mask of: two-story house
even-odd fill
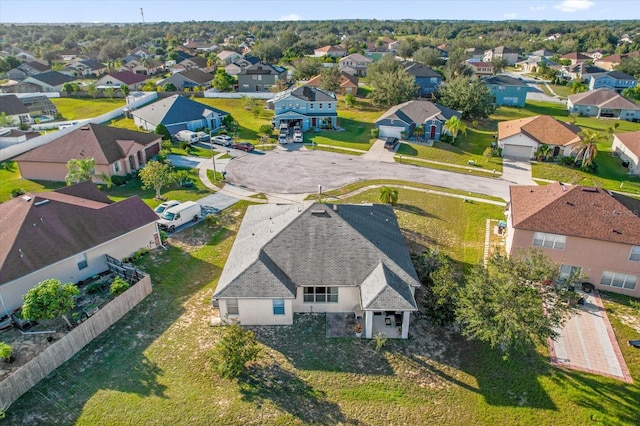
[[[507,226],[506,252],[515,256],[522,250],[532,247],[538,248],[559,265],[561,278],[579,273],[598,288],[640,298],[640,287],[638,283],[640,270],[640,200],[596,188],[564,185],[559,183],[540,186],[511,186]]]
[[[437,90],[437,88],[442,82],[442,75],[422,63],[416,62],[407,62],[404,69],[409,75],[414,76],[415,82],[419,89],[419,95],[425,97],[430,95]]]
[[[490,63],[481,61],[473,60],[466,60],[466,64],[472,71],[474,78],[480,78],[494,75],[493,74],[493,65]]]
[[[490,92],[495,98],[495,105],[516,106],[521,108],[525,106],[528,87],[522,80],[505,75],[496,75],[483,80],[488,87]]]
[[[485,51],[482,60],[485,62],[491,62],[494,60],[503,59],[507,64],[511,66],[515,65],[518,60],[518,52],[514,50],[508,48],[504,46],[501,46],[491,49]]]
[[[287,71],[285,68],[275,65],[263,62],[260,62],[243,69],[238,73],[238,92],[270,92],[271,86],[275,85],[278,81],[282,81],[286,82],[287,76]]]
[[[359,77],[366,76],[366,71],[369,64],[373,63],[373,60],[361,54],[355,53],[342,58],[339,60],[338,65],[340,71],[352,75]]]
[[[589,83],[589,90],[595,90],[601,88],[609,89],[619,93],[628,88],[635,88],[637,85],[637,79],[634,77],[620,71],[611,71],[601,74],[592,74]]]
[[[337,100],[335,94],[316,87],[304,86],[291,88],[277,94],[273,100],[274,116],[273,123],[277,127],[284,123],[290,126],[299,125],[304,132],[312,128],[331,129],[337,127]]]

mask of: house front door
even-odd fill
[[[434,139],[436,134],[436,127],[435,125],[431,125],[430,128],[430,134],[429,138],[432,139]]]
[[[311,126],[315,128],[316,126],[317,128],[317,122],[316,117],[312,117],[311,122]]]

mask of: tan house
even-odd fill
[[[342,58],[338,62],[339,71],[355,76],[366,76],[366,71],[369,64],[373,63],[372,59],[358,53],[355,53]]]
[[[578,133],[582,130],[577,126],[560,121],[550,116],[542,115],[521,119],[498,122],[498,147],[502,149],[502,156],[507,157],[529,159],[533,158],[540,145],[548,145],[552,150],[551,154],[554,158],[559,155],[569,156],[581,141]]]
[[[341,71],[340,76],[340,85],[338,93],[342,95],[350,94],[357,95],[358,84],[359,80],[357,76],[351,75]],[[311,78],[305,85],[315,87],[320,87],[320,74]]]
[[[614,134],[614,137],[612,147],[613,151],[618,154],[623,162],[626,161],[628,164],[629,173],[636,174],[640,174],[640,131],[634,131],[636,132],[618,133]]]
[[[161,245],[156,223],[157,215],[137,196],[114,203],[91,182],[84,182],[76,185],[61,188],[52,192],[28,193],[0,204],[0,216],[3,222],[0,249],[0,312],[8,314],[23,303],[22,295],[45,279],[54,278],[64,282],[77,282],[107,270],[106,254],[120,260],[143,248],[154,248]]]
[[[161,136],[157,134],[140,132],[98,124],[87,124],[45,145],[40,146],[15,158],[23,178],[30,179],[52,181],[64,181],[67,173],[67,162],[72,159],[82,159],[93,158],[96,163],[96,173],[111,176],[118,175],[123,176],[141,168],[160,151]]]
[[[560,183],[539,186],[511,186],[507,226],[506,250],[511,255],[517,255],[522,250],[532,247],[538,248],[560,265],[560,278],[574,274],[581,274],[597,288],[636,297],[640,296],[638,281],[640,272],[640,200],[596,188],[577,186],[566,186]]]
[[[468,67],[472,70],[474,78],[480,78],[494,75],[493,74],[493,65],[490,63],[479,61],[467,61],[466,63]]]
[[[610,71],[615,69],[621,63],[623,59],[631,57],[636,57],[640,56],[640,51],[636,51],[623,54],[616,54],[603,57],[599,59],[595,60],[594,65],[605,69]]]
[[[346,49],[340,46],[327,45],[314,50],[314,55],[312,56],[318,57],[329,56],[334,58],[338,58],[345,57],[347,53]]]
[[[126,86],[131,90],[139,90],[145,83],[148,77],[144,74],[136,74],[128,70],[106,74],[95,82],[95,86],[100,89],[111,88],[119,88],[122,86]]]
[[[561,56],[560,59],[570,60],[572,65],[575,65],[579,63],[583,63],[588,61],[592,61],[592,58],[579,52],[571,52]]]

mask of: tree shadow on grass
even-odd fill
[[[328,401],[324,392],[314,388],[291,372],[283,369],[276,363],[267,367],[260,367],[247,371],[240,379],[238,383],[241,396],[243,400],[254,403],[259,411],[263,404],[270,403],[306,424],[332,425],[339,424],[345,424],[356,425],[361,423],[357,420],[347,418],[336,403]]]
[[[396,209],[402,211],[406,213],[419,215],[424,217],[437,218],[437,217],[421,208],[415,205],[398,203],[393,207]]]

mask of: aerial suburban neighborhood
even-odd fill
[[[8,424],[385,425],[640,424],[640,16],[593,15],[604,1],[557,1],[531,5],[454,0],[458,18],[411,16],[411,8],[435,3],[400,1],[380,16],[382,2],[326,3],[308,18],[294,1],[275,1],[292,14],[281,18],[254,15],[265,8],[261,2],[221,2],[215,17],[200,2],[184,1],[180,10],[167,10],[168,3],[118,4],[131,15],[120,19],[91,0],[82,13],[103,9],[104,16],[93,20],[75,10],[64,16],[49,3],[27,0],[34,10],[6,0],[0,19],[0,421]]]

